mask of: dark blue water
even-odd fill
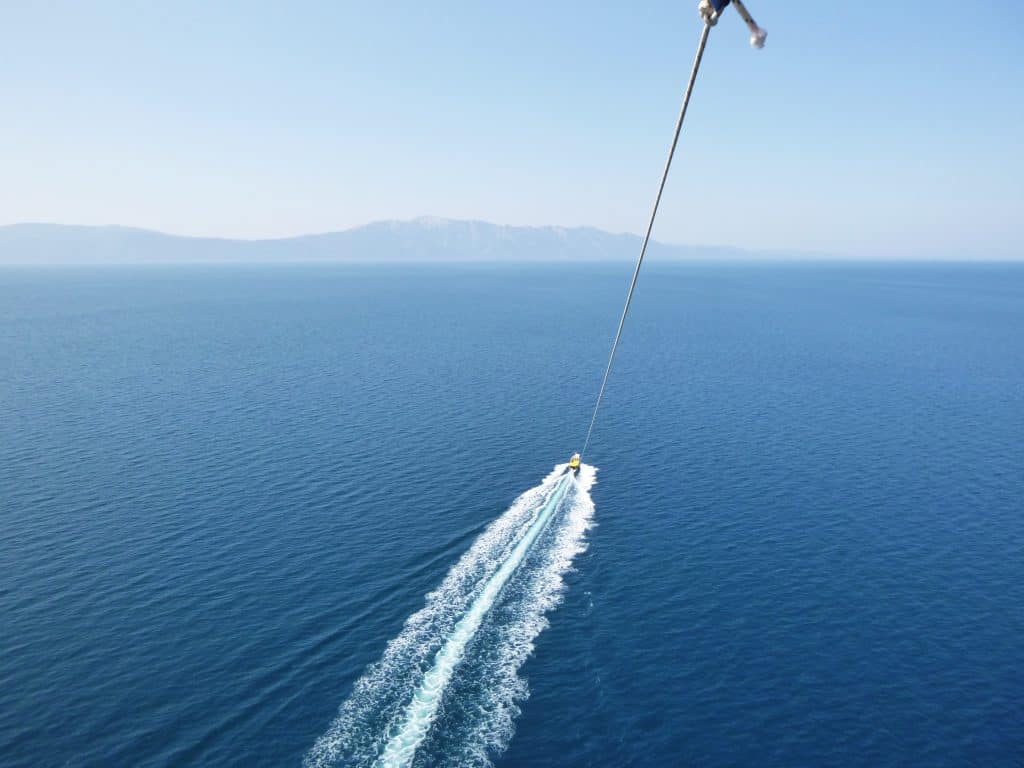
[[[630,267],[613,268],[202,268],[0,272],[0,764],[7,766],[298,765],[328,728],[360,677],[486,527],[581,442]],[[1024,266],[704,265],[653,268],[643,276],[588,460],[599,468],[589,545],[566,574],[563,599],[522,668],[514,739],[496,738],[489,754],[498,766],[837,765],[1021,766],[1024,748]],[[443,719],[418,758],[424,764],[449,764],[461,731],[444,732]],[[445,711],[472,710],[487,692],[467,671],[446,696]]]

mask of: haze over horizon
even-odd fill
[[[598,8],[578,2],[486,7],[457,2],[440,11],[404,1],[382,8],[312,2],[285,9],[259,2],[238,10],[187,2],[172,9],[94,3],[8,9],[0,40],[7,66],[0,68],[7,109],[0,133],[0,225],[35,222],[136,227],[186,236],[261,239],[341,231],[379,221],[432,216],[524,226],[588,227],[636,234],[646,220],[700,26],[693,3]],[[1009,0],[990,4],[969,35],[961,3],[932,2],[925,27],[916,7],[857,4],[801,6],[763,1],[750,9],[770,34],[764,51],[750,51],[741,21],[731,10],[712,35],[655,232],[660,242],[711,244],[757,251],[800,251],[868,258],[1024,258],[1019,222],[1024,206],[1024,149],[1019,139],[1024,103],[1019,97],[1024,51],[1015,39],[1022,6]]]
[[[383,221],[345,230],[274,239],[237,239],[185,237],[146,229],[116,226],[68,226],[38,222],[0,226],[0,265],[119,264],[286,263],[505,262],[598,262],[633,261],[641,243],[637,235],[606,232],[595,228],[513,227],[484,222],[423,217],[408,221]],[[670,260],[711,259],[799,258],[801,254],[753,251],[710,245],[675,245],[651,241],[650,255]]]

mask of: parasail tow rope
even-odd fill
[[[710,25],[705,22],[701,33],[694,62],[687,86],[653,207],[628,291],[595,404],[583,447],[580,453],[581,457],[586,453],[611,370],[647,248],[674,154],[710,30]]]
[[[701,0],[698,10],[703,20],[703,26],[681,107],[649,220],[606,366],[580,457],[586,453],[610,374],[654,224],[691,96],[711,28],[717,23],[720,14],[728,4],[729,0]],[[763,47],[766,34],[753,20],[740,0],[733,1],[751,32],[751,46],[758,48]]]

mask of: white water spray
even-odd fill
[[[479,595],[459,622],[435,658],[434,665],[426,675],[406,711],[404,721],[398,733],[390,739],[378,763],[381,768],[403,768],[410,764],[417,748],[425,737],[434,719],[446,687],[463,655],[467,645],[475,634],[483,618],[493,605],[499,593],[550,520],[553,512],[560,506],[573,482],[572,474],[566,474],[555,486],[528,529],[507,558],[488,580]]]
[[[389,643],[382,659],[367,670],[332,725],[305,757],[306,768],[321,768],[332,765],[393,767],[411,765],[437,720],[447,690],[462,691],[453,680],[473,679],[487,682],[484,689],[471,696],[483,695],[489,704],[481,709],[457,692],[458,707],[468,703],[474,715],[455,732],[447,731],[444,760],[464,765],[489,765],[489,756],[506,748],[518,710],[515,701],[529,695],[525,682],[517,676],[519,668],[532,651],[534,638],[547,624],[544,614],[560,602],[562,577],[576,555],[585,548],[583,540],[594,510],[588,492],[595,478],[595,469],[585,465],[576,481],[560,465],[538,486],[525,493],[483,532],[451,570],[438,589],[428,595],[426,606],[408,619],[401,633]],[[485,622],[500,632],[478,650],[472,642]],[[487,617],[500,600],[502,619]],[[434,735],[430,737],[431,749],[439,748]],[[514,581],[511,593],[505,588]]]

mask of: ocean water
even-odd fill
[[[382,755],[419,766],[1024,766],[1024,265],[653,264],[643,275],[582,478],[563,482],[555,469],[581,443],[631,267],[265,267],[0,270],[0,764],[7,766],[366,765]]]

